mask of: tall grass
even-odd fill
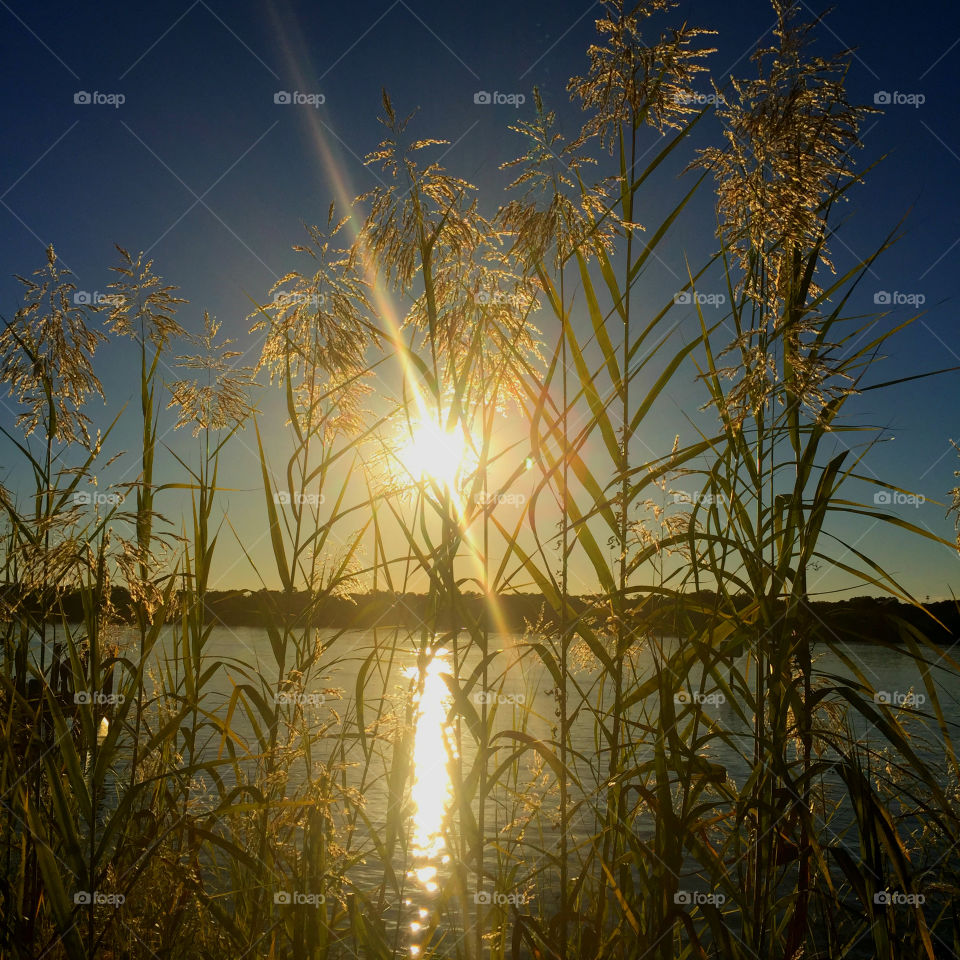
[[[919,669],[941,757],[916,748],[917,710],[878,702],[853,648],[820,620],[810,601],[826,568],[911,603],[913,598],[858,543],[841,540],[835,518],[883,522],[944,544],[922,528],[852,498],[855,483],[887,487],[867,470],[863,428],[846,414],[894,330],[854,314],[849,299],[893,235],[865,260],[832,274],[833,207],[858,185],[851,161],[865,111],[846,102],[843,60],[810,59],[795,10],[778,4],[777,47],[757,53],[758,77],[717,91],[728,143],[695,154],[691,135],[708,113],[690,106],[704,32],[682,27],[646,41],[647,18],[670,6],[609,3],[572,94],[586,110],[582,131],[566,141],[537,93],[533,118],[515,127],[525,143],[509,201],[485,216],[473,186],[428,159],[440,140],[415,140],[384,94],[385,139],[369,157],[387,184],[310,231],[301,262],[250,315],[264,348],[256,371],[245,370],[209,315],[193,337],[173,317],[182,303],[143,260],[123,252],[106,323],[139,356],[141,449],[135,478],[120,478],[115,500],[90,503],[112,425],[91,438],[85,410],[102,389],[93,371],[100,320],[72,302],[73,287],[52,249],[0,339],[0,365],[24,416],[3,433],[32,487],[2,492],[3,538],[0,951],[8,957],[765,957],[948,956],[959,950],[954,911],[958,764],[936,679],[958,664],[906,622],[899,649]],[[421,848],[410,791],[430,663],[443,654],[448,753],[435,772],[451,789],[440,854]],[[259,657],[217,655],[209,590],[224,544],[264,586]],[[715,180],[719,245],[662,304],[655,302],[671,235]],[[411,630],[377,622],[359,632],[320,627],[328,601],[363,590],[427,594],[426,613]],[[223,451],[252,445],[272,569],[231,523]],[[709,411],[663,449],[653,448],[667,394],[682,382]],[[464,449],[460,466],[411,464],[404,448],[426,428]],[[519,636],[504,635],[499,597],[532,590],[542,598],[541,616]],[[278,429],[256,405],[256,383],[282,391],[286,462],[270,463]],[[648,222],[652,193],[678,161],[694,166],[659,223]],[[164,447],[158,425],[165,405],[195,437],[192,455]],[[696,295],[704,283],[721,284],[728,308],[711,322]],[[816,667],[825,647],[849,668],[841,678]],[[79,590],[83,619],[66,618],[65,596]],[[696,304],[694,333],[679,324],[683,302]],[[113,609],[114,584],[129,590],[129,610]],[[180,479],[157,483],[159,457]],[[526,675],[528,697],[504,696]],[[887,890],[907,899],[895,909],[882,902]],[[554,714],[540,714],[545,682]],[[596,592],[576,586],[585,569]]]

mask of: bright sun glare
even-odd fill
[[[439,487],[455,491],[458,474],[461,472],[469,452],[461,430],[446,431],[436,422],[424,421],[416,426],[399,453],[399,458],[405,470],[416,480],[427,479],[434,481]]]

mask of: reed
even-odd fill
[[[757,76],[716,91],[728,142],[696,153],[692,135],[705,115],[688,97],[709,53],[704,32],[684,26],[646,35],[673,4],[605,2],[585,74],[569,84],[585,115],[579,135],[565,140],[538,92],[532,118],[515,126],[524,144],[510,198],[488,216],[474,187],[432,159],[443,140],[417,139],[384,93],[384,141],[369,155],[386,184],[309,230],[300,261],[248,318],[264,346],[253,370],[208,314],[192,336],[175,316],[183,303],[146,262],[123,251],[108,313],[73,305],[71,281],[54,256],[25,286],[24,305],[0,335],[0,366],[22,416],[2,434],[32,487],[0,493],[4,526],[0,682],[0,954],[4,957],[583,957],[859,957],[947,956],[960,950],[954,912],[960,769],[937,679],[959,665],[912,624],[900,623],[900,651],[922,678],[925,707],[880,702],[852,647],[819,620],[810,602],[827,568],[915,602],[859,544],[840,537],[838,519],[887,523],[941,545],[954,545],[849,493],[856,483],[892,489],[865,469],[872,437],[847,414],[893,331],[849,307],[860,279],[897,239],[895,231],[865,260],[833,273],[834,206],[859,184],[851,163],[866,110],[846,101],[843,59],[811,58],[797,8],[777,1],[776,45],[756,52]],[[91,438],[87,410],[103,390],[93,370],[102,322],[140,360],[140,447],[136,477],[120,478],[114,503],[81,497],[108,469],[112,423]],[[208,592],[226,541],[247,575],[282,589],[262,596],[259,657],[217,653]],[[715,185],[718,246],[664,303],[655,302],[671,236]],[[322,627],[325,603],[365,587],[428,598],[415,628],[359,621],[351,631]],[[220,458],[243,447],[257,475],[271,569],[230,523],[231,483]],[[657,422],[670,389],[699,389],[705,416],[690,415],[688,435],[656,450]],[[498,597],[532,590],[543,598],[540,617],[517,636],[502,631]],[[678,163],[691,166],[665,216],[650,223],[651,197]],[[166,406],[195,441],[189,455],[162,444],[158,423]],[[265,445],[264,390],[280,390],[287,422]],[[696,294],[719,283],[728,307],[709,321]],[[840,677],[817,667],[825,648],[848,668]],[[77,588],[84,618],[68,621],[63,597]],[[680,340],[683,303],[695,304],[694,334]],[[128,623],[111,602],[115,584],[129,590]],[[417,816],[438,803],[442,814],[428,831]],[[596,589],[586,600],[576,578],[585,569]],[[442,746],[424,759],[425,725]],[[906,906],[888,910],[882,896],[893,889]],[[938,754],[917,746],[925,728]]]

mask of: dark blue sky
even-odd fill
[[[204,0],[140,4],[0,1],[3,161],[0,170],[0,313],[9,318],[18,306],[19,286],[12,276],[41,266],[44,246],[52,241],[84,291],[105,291],[115,259],[112,243],[150,252],[159,271],[191,301],[180,317],[195,330],[207,308],[245,348],[249,296],[264,298],[273,282],[298,263],[289,247],[303,239],[301,222],[324,222],[329,203],[367,190],[378,181],[359,161],[379,140],[380,89],[387,87],[400,113],[419,108],[415,135],[450,139],[444,165],[478,185],[487,214],[503,201],[508,175],[497,168],[521,150],[506,124],[530,109],[530,90],[536,83],[571,135],[581,122],[564,89],[569,76],[583,71],[598,6],[564,0],[486,3],[469,7],[403,0],[341,4]],[[854,304],[868,314],[879,290],[924,296],[926,313],[876,367],[878,381],[960,363],[955,296],[960,257],[960,111],[960,7],[945,3],[840,2],[819,33],[821,53],[857,46],[848,83],[851,100],[872,104],[876,92],[923,95],[923,105],[892,104],[866,124],[861,164],[889,154],[843,211],[848,220],[833,247],[838,268],[868,254],[901,218],[909,214],[899,246],[874,267]],[[868,470],[934,500],[946,501],[959,461],[952,451],[960,378],[954,374],[863,395],[850,408],[865,422],[889,427],[891,437],[869,456]],[[774,23],[764,0],[682,3],[673,19],[718,30],[710,73],[722,85],[730,73],[751,74],[748,54]],[[844,529],[920,594],[943,595],[960,586],[958,558],[945,548],[922,548],[866,522]],[[695,262],[714,248],[710,189],[678,224],[650,289],[667,295],[683,272],[683,255]],[[110,346],[97,364],[114,411],[134,396],[135,372]],[[672,395],[662,424],[665,438],[696,412],[702,396],[693,389]],[[954,529],[942,506],[930,503],[902,515],[948,538]],[[680,164],[643,203],[640,220],[653,224],[666,209]],[[525,94],[527,107],[474,103],[479,90]],[[324,96],[323,106],[274,103],[277,91]],[[79,92],[124,96],[123,105],[74,103]],[[117,447],[133,447],[135,418],[126,418],[117,435]],[[697,143],[719,142],[719,125],[712,121]],[[899,306],[887,322],[906,318],[910,307]]]

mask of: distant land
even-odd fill
[[[836,601],[812,601],[807,604],[808,623],[816,639],[890,643],[901,642],[903,623],[910,624],[938,645],[949,645],[960,639],[960,604],[954,601],[936,601],[917,606],[884,597],[860,596]],[[422,623],[440,622],[449,627],[450,617],[434,617],[428,595],[382,591],[316,598],[309,619],[313,627],[369,629],[375,626],[415,628]],[[227,590],[207,593],[207,621],[225,626],[263,627],[266,623],[303,622],[312,603],[306,592]],[[487,601],[479,594],[463,594],[460,621],[471,620],[492,630],[505,629],[518,633],[538,623],[545,626],[556,621],[540,593],[503,594],[496,598],[497,616],[490,615]],[[651,597],[632,599],[632,624],[639,628],[676,636],[698,626],[697,608],[711,609],[716,599],[712,592],[704,591],[675,600]],[[596,598],[587,595],[570,598],[571,608],[592,623],[604,623],[609,615],[609,606],[600,606]],[[83,620],[83,607],[79,592],[65,592],[58,601],[63,617],[72,623]],[[11,586],[0,585],[0,620],[11,607],[35,607],[34,603]],[[126,588],[113,587],[112,605],[119,622],[133,622],[133,611]],[[745,609],[752,602],[746,596],[737,599],[737,609]]]

